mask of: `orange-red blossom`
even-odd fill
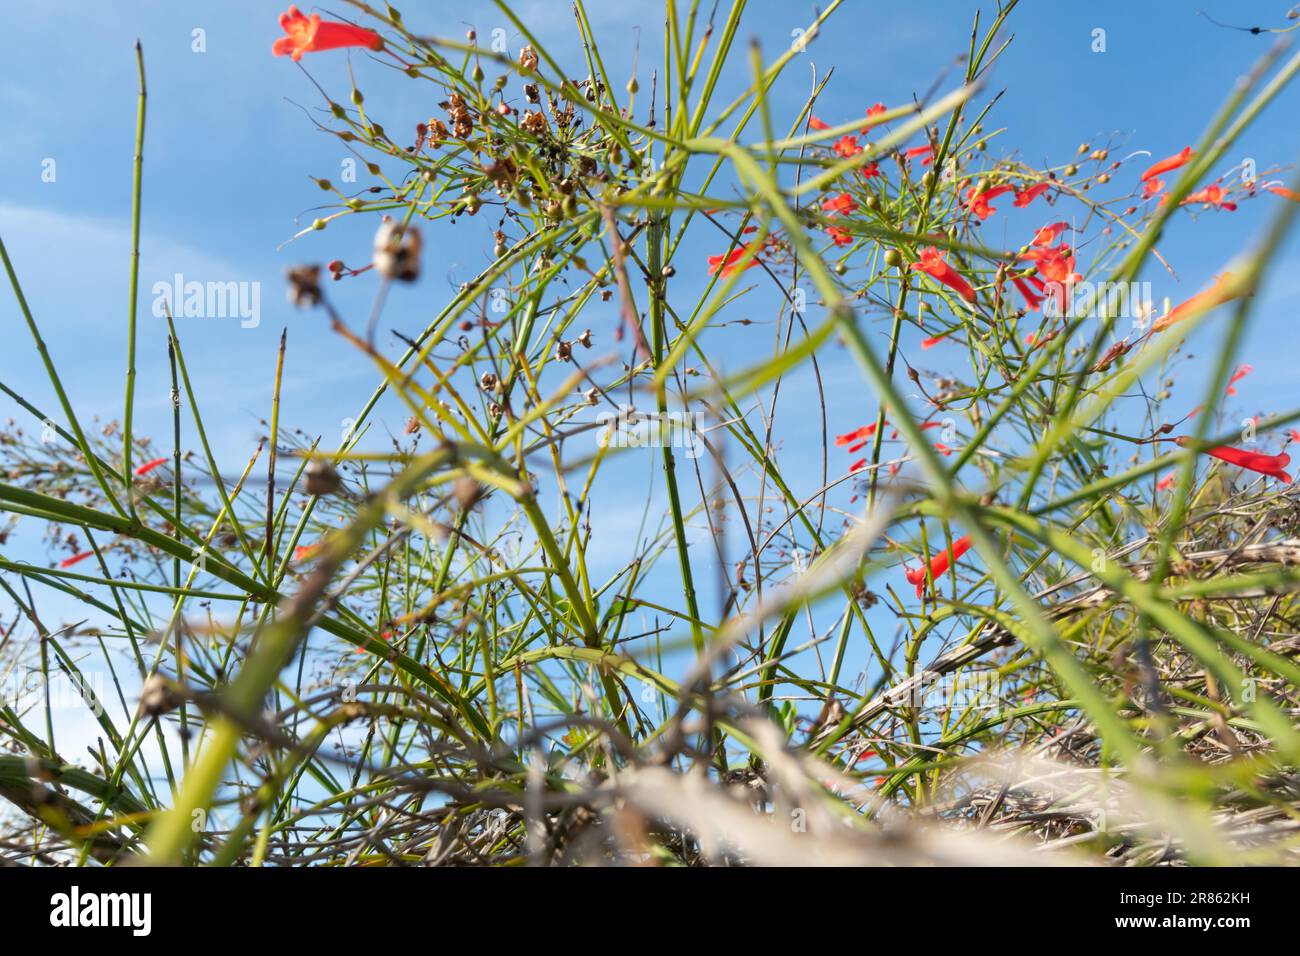
[[[1191,159],[1195,155],[1190,146],[1185,148],[1178,153],[1156,162],[1141,175],[1141,181],[1145,182],[1169,171],[1179,168]]]
[[[923,250],[921,259],[909,266],[910,270],[922,272],[944,285],[952,289],[965,300],[972,303],[977,300],[972,287],[943,257],[937,248],[932,246]]]
[[[946,550],[932,558],[929,563],[929,577],[935,581],[949,569],[952,563],[961,557],[971,546],[970,536],[965,535],[955,541],[951,549]],[[918,569],[905,569],[905,575],[908,583],[915,585],[918,598],[922,596],[927,576],[924,568]]]
[[[1205,453],[1226,462],[1266,476],[1275,478],[1287,484],[1291,483],[1292,479],[1284,469],[1290,464],[1290,457],[1285,452],[1275,455],[1270,455],[1229,446],[1218,446],[1202,449]],[[1184,446],[1191,440],[1186,436],[1179,436],[1173,440],[1180,446]]]
[[[1152,323],[1152,332],[1159,332],[1195,314],[1206,311],[1237,297],[1239,293],[1232,287],[1233,274],[1225,272],[1216,277],[1211,287],[1193,296],[1173,309],[1167,314]]]
[[[382,38],[373,31],[349,24],[331,21],[322,21],[319,15],[314,14],[309,18],[301,13],[296,6],[291,5],[287,12],[280,15],[279,22],[287,35],[276,40],[273,46],[273,54],[277,56],[289,55],[295,61],[299,61],[304,53],[357,46],[376,50],[382,47]]]

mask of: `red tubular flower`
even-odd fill
[[[857,204],[850,194],[846,193],[841,194],[822,203],[822,210],[829,216],[852,214],[857,208]]]
[[[1039,277],[1031,276],[1013,276],[1012,281],[1026,301],[1027,307],[1032,311],[1038,311],[1045,296],[1039,294],[1046,288],[1046,284]]]
[[[839,247],[850,245],[854,242],[854,237],[841,227],[835,226],[829,226],[826,231],[835,245]]]
[[[863,178],[868,180],[881,176],[878,163],[874,162],[869,162],[860,167],[859,171]]]
[[[276,40],[273,46],[273,54],[277,56],[289,55],[295,61],[299,61],[305,52],[318,52],[333,49],[358,46],[376,50],[382,47],[382,38],[373,31],[341,22],[323,21],[315,13],[309,18],[303,15],[296,6],[291,5],[286,13],[280,15],[279,22],[287,35]]]
[[[1036,246],[1049,246],[1056,241],[1057,237],[1065,230],[1069,228],[1069,224],[1065,222],[1056,222],[1039,228],[1031,241],[1031,245]]]
[[[166,463],[169,460],[165,457],[161,457],[142,464],[135,469],[133,473],[137,476],[143,475]]]
[[[1237,204],[1224,199],[1225,193],[1219,184],[1215,183],[1187,196],[1180,205],[1202,204],[1229,211],[1237,210]]]
[[[969,283],[954,269],[946,261],[936,247],[932,246],[923,250],[921,259],[909,266],[910,270],[923,272],[942,284],[952,289],[965,300],[973,303],[976,299],[975,293]]]
[[[945,339],[946,339],[947,335],[929,337],[923,340],[920,345],[923,350],[927,350],[934,347]]]
[[[849,450],[851,451],[855,448],[861,447],[858,443],[862,442],[874,435],[877,427],[875,423],[871,423],[854,431],[836,436],[833,443],[838,447],[849,445],[854,447]]]
[[[1054,299],[1058,312],[1063,314],[1066,310],[1069,290],[1071,286],[1081,280],[1081,276],[1074,271],[1076,261],[1068,244],[1063,243],[1056,247],[1034,247],[1019,257],[1023,260],[1035,261],[1038,274],[1047,280],[1048,286],[1044,287]]]
[[[1233,274],[1225,272],[1216,277],[1211,287],[1193,296],[1173,309],[1168,314],[1152,323],[1152,332],[1158,332],[1197,313],[1209,310],[1236,297],[1235,293],[1230,289]]]
[[[922,165],[930,165],[933,159],[933,147],[929,145],[908,148],[903,153],[904,158],[908,160],[919,157],[925,157],[922,161]]]
[[[739,264],[740,260],[745,256],[750,246],[734,249],[725,255],[708,256],[708,274],[713,275],[720,272],[723,279],[728,278],[734,272],[742,268]],[[743,266],[743,271],[758,265],[758,259],[756,255],[750,262]]]
[[[1035,199],[1051,188],[1052,182],[1042,182],[1026,189],[1017,191],[1014,200],[1013,205],[1021,208],[1026,207]]]
[[[68,568],[92,556],[94,553],[92,550],[78,553],[63,559],[59,563],[59,568]]]
[[[865,459],[860,459],[850,464],[848,471],[849,473],[853,473],[863,469],[866,467],[867,463]]]
[[[1176,480],[1176,475],[1171,474],[1157,481],[1155,488],[1157,492],[1162,492],[1167,490],[1173,486]]]
[[[1266,476],[1275,478],[1288,485],[1292,480],[1284,469],[1289,465],[1290,457],[1284,452],[1274,456],[1228,446],[1219,446],[1205,449],[1205,453],[1228,463]],[[1180,436],[1174,439],[1179,446],[1185,446],[1190,439],[1186,436]]]
[[[1236,395],[1237,391],[1234,384],[1253,371],[1253,366],[1248,364],[1242,364],[1231,377],[1226,390],[1226,395]]]
[[[1063,283],[1078,281],[1079,277],[1074,273],[1075,260],[1070,245],[1063,243],[1055,247],[1035,247],[1020,256],[1021,260],[1031,260],[1036,263],[1038,272],[1049,281]]]
[[[953,543],[952,548],[933,557],[929,563],[930,578],[936,581],[949,569],[950,565],[962,556],[971,546],[969,535],[963,536]],[[925,570],[921,569],[905,569],[905,576],[909,584],[915,585],[918,598],[922,597],[925,583],[927,578]]]
[[[1185,147],[1182,151],[1157,162],[1147,169],[1141,176],[1141,181],[1145,183],[1163,173],[1179,168],[1190,160],[1195,154],[1190,147]]]
[[[871,121],[873,117],[877,116],[886,112],[888,108],[882,103],[877,103],[866,109],[866,115],[868,119],[868,124],[862,127],[861,133],[866,136],[877,124]]]
[[[314,544],[296,546],[294,550],[294,560],[299,561],[308,560],[315,556],[320,546],[318,542]]]
[[[826,123],[815,116],[812,116],[809,121],[809,128],[816,131],[823,131],[830,128],[829,124]]]
[[[845,135],[835,142],[832,147],[833,151],[838,155],[845,158],[849,158],[861,152],[862,148],[858,143],[857,138],[850,135]]]
[[[1300,193],[1290,189],[1280,186],[1270,186],[1267,190],[1277,195],[1291,200],[1296,202],[1300,202]]]
[[[1010,185],[1003,185],[982,190],[978,190],[974,187],[967,189],[965,203],[968,209],[982,221],[987,219],[996,212],[995,208],[989,205],[989,200],[1007,192],[1012,191],[1014,187]]]
[[[1163,190],[1166,185],[1164,179],[1153,178],[1145,182],[1143,189],[1143,197],[1148,200]]]

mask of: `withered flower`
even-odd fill
[[[320,496],[331,494],[338,490],[341,485],[341,479],[337,471],[330,462],[320,459],[314,459],[308,465],[304,474],[304,487],[308,494]]]
[[[148,678],[142,687],[138,706],[140,715],[146,717],[158,717],[175,709],[179,705],[179,700],[166,679],[161,675],[155,673]]]
[[[521,127],[527,132],[540,138],[545,136],[549,130],[549,125],[544,114],[539,111],[525,113],[520,123]]]
[[[298,265],[286,269],[286,277],[289,283],[288,296],[290,302],[300,308],[310,308],[319,304],[321,300],[320,279],[320,265]]]
[[[373,260],[374,267],[381,276],[405,282],[412,282],[419,276],[421,243],[419,229],[413,226],[404,226],[386,216],[375,234]]]

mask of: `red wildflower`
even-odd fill
[[[951,456],[953,450],[940,441],[934,444],[935,450],[945,456]]]
[[[866,110],[866,115],[869,117],[882,114],[887,112],[887,107],[882,103],[879,102],[874,104]]]
[[[294,560],[299,561],[308,560],[315,556],[320,547],[319,543],[296,546],[294,550]]]
[[[850,194],[842,193],[837,196],[822,203],[823,212],[830,216],[841,214],[849,215],[857,209],[857,204]]]
[[[925,157],[922,161],[922,165],[930,165],[933,159],[933,147],[929,145],[908,148],[903,154],[905,159],[911,159],[924,156]]]
[[[822,131],[830,128],[829,124],[826,123],[815,116],[812,116],[809,121],[809,128],[818,131]]]
[[[862,148],[858,143],[857,138],[850,135],[845,135],[835,142],[832,147],[833,151],[841,157],[848,158],[862,152]]]
[[[1027,307],[1032,311],[1038,310],[1045,297],[1039,294],[1046,288],[1045,283],[1036,276],[1013,276],[1012,281],[1026,301]]]
[[[317,52],[346,47],[358,46],[376,50],[382,46],[382,38],[373,31],[352,25],[338,22],[322,21],[319,15],[314,14],[309,18],[303,15],[296,6],[291,5],[286,13],[280,15],[279,22],[287,35],[276,40],[273,46],[273,54],[277,56],[290,55],[294,61],[299,61],[304,52]]]
[[[135,468],[133,473],[137,476],[143,475],[164,464],[169,460],[165,457],[161,457],[156,459],[146,462]]]
[[[989,200],[1014,189],[1012,185],[1003,185],[982,190],[978,190],[974,187],[967,189],[965,203],[968,209],[982,221],[990,217],[997,210],[989,205]]]
[[[1236,293],[1230,289],[1232,274],[1226,272],[1216,277],[1211,287],[1193,296],[1171,310],[1168,314],[1152,323],[1152,332],[1159,332],[1190,316],[1213,308],[1236,297]]]
[[[1285,452],[1275,455],[1269,455],[1228,446],[1219,446],[1205,449],[1205,453],[1226,462],[1260,474],[1278,479],[1287,484],[1291,483],[1291,478],[1284,470],[1291,460]],[[1190,439],[1184,435],[1174,439],[1179,446],[1185,446]]]
[[[868,162],[858,169],[864,179],[869,180],[881,176],[878,163],[874,162]]]
[[[1016,191],[1016,193],[1013,205],[1021,208],[1026,207],[1035,199],[1051,188],[1052,182],[1042,182],[1026,189]]]
[[[85,551],[73,555],[67,558],[62,559],[59,563],[59,568],[67,568],[72,566],[93,555],[94,551]]]
[[[1063,314],[1066,310],[1068,290],[1075,283],[1081,280],[1081,276],[1074,271],[1075,260],[1069,244],[1063,243],[1056,247],[1034,247],[1019,256],[1023,260],[1033,260],[1036,264],[1038,273],[1047,280],[1050,286],[1048,290],[1053,297],[1058,311]]]
[[[1079,277],[1074,272],[1075,261],[1070,245],[1063,243],[1055,247],[1035,247],[1020,256],[1021,259],[1031,260],[1036,263],[1038,272],[1049,281],[1064,283],[1078,281]]]
[[[960,558],[971,546],[969,535],[960,537],[951,548],[933,557],[929,563],[930,578],[936,581],[948,570],[952,562]],[[909,584],[916,585],[918,599],[922,596],[924,587],[927,577],[924,569],[905,569],[905,576]]]
[[[976,296],[970,284],[954,269],[946,261],[936,247],[932,246],[923,250],[921,259],[909,266],[910,270],[923,272],[942,284],[952,289],[965,300],[974,303]]]
[[[850,245],[854,242],[854,237],[841,227],[835,226],[829,226],[826,231],[831,238],[834,244],[838,247]]]
[[[1148,200],[1165,188],[1165,183],[1164,179],[1154,178],[1147,181],[1143,187],[1143,195]]]
[[[1057,222],[1039,228],[1031,241],[1031,245],[1036,246],[1049,246],[1056,241],[1057,237],[1065,230],[1069,228],[1069,224],[1065,222]]]
[[[1215,183],[1191,194],[1182,201],[1181,205],[1202,204],[1229,211],[1237,210],[1237,204],[1224,199],[1225,194],[1221,186]]]
[[[1234,384],[1253,371],[1253,366],[1243,363],[1231,377],[1226,390],[1226,395],[1236,395],[1237,391]]]
[[[1141,176],[1141,181],[1146,182],[1164,173],[1178,168],[1187,163],[1194,154],[1190,147],[1185,147],[1182,151],[1157,162],[1147,169]]]
[[[1300,202],[1300,193],[1290,189],[1280,186],[1272,186],[1268,188],[1270,192],[1293,201]]]
[[[1157,492],[1162,492],[1167,490],[1173,486],[1176,480],[1176,475],[1171,474],[1157,481],[1155,488]]]
[[[848,472],[853,473],[865,468],[867,463],[865,459],[859,459],[851,464],[849,467]]]
[[[739,262],[747,253],[751,246],[734,249],[725,255],[708,256],[708,274],[713,275],[720,272],[723,279],[727,278],[734,272],[741,268]],[[759,261],[756,255],[750,262],[743,266],[744,271],[757,265]]]
[[[920,344],[923,350],[928,350],[946,339],[947,335],[943,335],[941,336],[929,337],[923,340]]]
[[[865,425],[853,432],[848,432],[835,436],[835,443],[836,447],[841,447],[845,445],[854,445],[860,441],[864,441],[876,433],[876,424],[874,420],[870,425]]]

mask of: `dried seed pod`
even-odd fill
[[[308,465],[304,474],[304,488],[310,495],[327,495],[336,492],[341,485],[341,479],[337,471],[331,463],[322,459],[314,459]]]
[[[544,114],[539,111],[535,112],[526,112],[523,116],[520,122],[520,126],[527,132],[540,138],[545,136],[549,130],[549,125]]]
[[[481,389],[487,392],[495,392],[499,385],[499,378],[494,372],[485,372],[480,378],[479,384]]]
[[[427,125],[425,140],[430,147],[436,147],[449,137],[450,133],[447,127],[440,119],[434,118],[430,118]]]
[[[310,308],[319,304],[321,300],[320,279],[320,265],[300,265],[291,267],[286,270],[286,277],[289,283],[288,296],[290,302],[300,308]]]
[[[483,496],[483,489],[480,483],[475,479],[466,475],[457,479],[453,486],[453,494],[458,504],[462,510],[467,510],[474,506]]]
[[[376,233],[374,241],[373,263],[377,272],[386,278],[410,283],[418,278],[420,265],[421,239],[419,231],[415,226],[404,226],[386,216]]]
[[[139,714],[144,717],[157,717],[176,709],[180,702],[167,680],[161,675],[155,673],[147,679],[141,689],[138,707]]]
[[[520,52],[518,62],[521,70],[528,71],[532,71],[536,69],[538,65],[538,55],[531,46],[524,46]]]

